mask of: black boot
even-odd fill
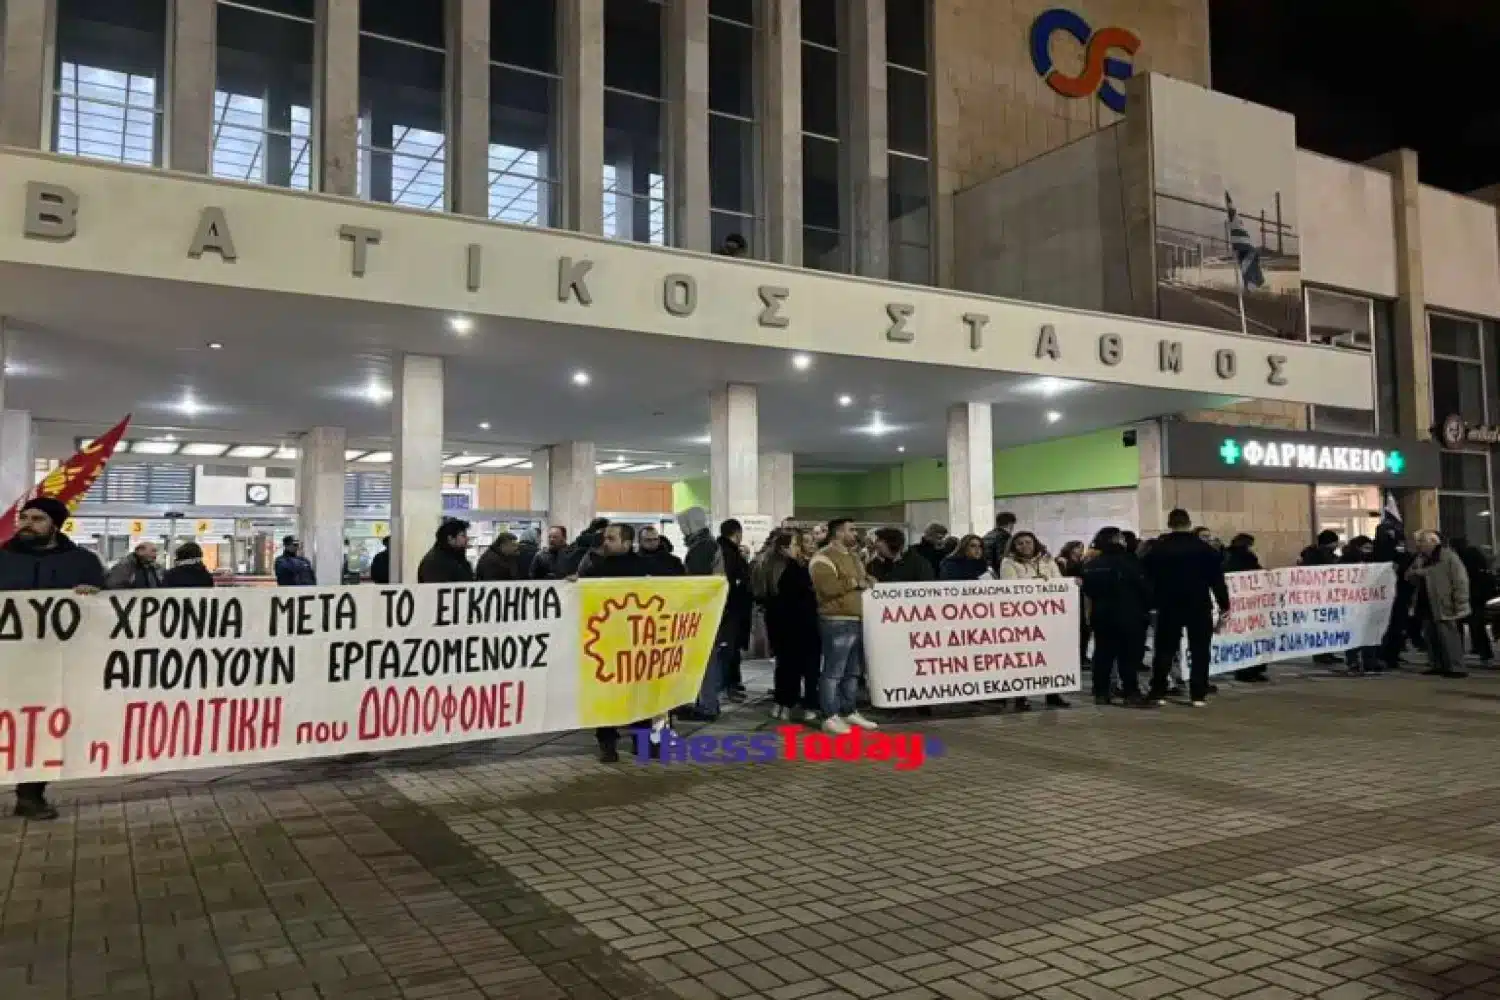
[[[59,815],[58,811],[45,798],[38,796],[29,796],[25,797],[17,796],[13,815],[20,818],[36,821],[49,821],[57,819]]]
[[[1061,709],[1066,709],[1071,707],[1070,703],[1059,694],[1048,694],[1045,699],[1045,703],[1047,707]]]

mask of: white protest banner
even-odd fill
[[[654,578],[496,584],[261,589],[120,591],[82,597],[68,592],[0,593],[0,783],[141,774],[403,748],[604,725],[628,725],[694,699],[712,648],[727,587],[723,578]]]
[[[1080,684],[1079,627],[1080,597],[1075,580],[969,581],[877,585],[864,593],[863,634],[872,703],[877,707],[906,707],[1078,691]]]
[[[1277,661],[1381,644],[1392,611],[1397,581],[1393,565],[1364,563],[1316,567],[1300,567],[1226,574],[1232,609],[1223,629],[1214,637],[1210,673],[1218,674]]]

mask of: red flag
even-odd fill
[[[15,533],[17,516],[24,504],[34,498],[44,496],[57,499],[73,510],[98,478],[125,432],[132,416],[128,415],[98,439],[93,441],[47,475],[43,480],[17,500],[0,517],[0,544],[4,544]]]

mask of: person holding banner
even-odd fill
[[[634,526],[623,523],[611,523],[604,530],[599,547],[579,569],[579,578],[625,578],[649,576],[648,565],[634,549],[636,534]],[[598,727],[595,732],[601,763],[617,763],[620,759],[618,751],[619,729],[613,726]],[[636,731],[659,730],[667,722],[663,719],[639,721],[629,728]]]
[[[417,583],[455,583],[472,582],[475,578],[467,554],[469,525],[467,521],[449,518],[444,520],[436,530],[434,544],[418,564]]]
[[[1168,514],[1168,533],[1157,538],[1142,561],[1157,612],[1150,699],[1163,705],[1172,664],[1186,633],[1189,649],[1189,696],[1193,707],[1204,707],[1209,691],[1209,671],[1217,603],[1219,624],[1228,616],[1230,601],[1220,554],[1193,531],[1191,515],[1179,507]]]
[[[999,578],[1003,580],[1058,580],[1061,574],[1057,563],[1033,532],[1023,530],[1014,532],[1007,544],[1000,566]],[[1070,703],[1059,694],[1047,694],[1044,703],[1051,708],[1070,708]],[[1019,712],[1029,711],[1030,707],[1029,698],[1019,697],[1013,700],[1015,710]]]
[[[93,594],[103,589],[105,581],[104,567],[93,553],[76,545],[60,530],[70,516],[66,505],[53,497],[36,497],[26,502],[16,516],[16,532],[0,549],[0,591],[71,590],[80,594]],[[31,820],[53,820],[59,813],[45,798],[45,782],[30,782],[16,785],[14,815]]]

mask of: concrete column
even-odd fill
[[[298,534],[306,555],[314,566],[317,583],[322,586],[337,586],[342,580],[345,528],[345,454],[347,439],[344,428],[320,427],[311,430],[300,438],[297,495],[299,510]]]
[[[711,416],[710,433],[711,517],[716,521],[747,514],[759,514],[760,488],[758,470],[758,399],[756,386],[730,383],[715,390],[711,398]]]
[[[7,507],[35,486],[37,481],[35,466],[35,437],[30,412],[21,410],[7,409],[0,412],[0,509]]]
[[[1430,348],[1421,251],[1421,226],[1417,153],[1411,149],[1397,149],[1375,159],[1369,164],[1392,175],[1397,266],[1397,299],[1393,334],[1395,341],[1398,433],[1407,439],[1427,440],[1436,421],[1432,406]],[[1396,492],[1406,530],[1438,529],[1438,506],[1436,490],[1404,490]]]
[[[416,355],[399,355],[395,366],[392,437],[393,441],[391,534],[393,581],[415,584],[418,563],[432,544],[442,516],[441,496],[444,420],[444,371],[442,358]]]
[[[762,30],[756,33],[761,74],[760,113],[763,158],[761,175],[764,192],[767,260],[802,267],[802,231],[803,225],[800,0],[765,0],[761,9],[766,19]]]
[[[677,0],[666,7],[666,92],[668,97],[670,226],[675,246],[707,253],[711,248],[708,133],[709,123],[708,86],[708,0]]]
[[[170,169],[201,174],[209,174],[213,131],[216,54],[216,0],[172,0],[169,12],[168,84],[165,113],[165,166]]]
[[[489,109],[490,0],[447,0],[448,57],[446,63],[449,87],[447,182],[450,211],[480,218],[489,218]]]
[[[318,70],[314,88],[315,120],[313,146],[316,151],[315,190],[352,197],[358,195],[359,45],[359,0],[317,0],[316,55]]]
[[[548,524],[566,527],[570,540],[583,530],[596,515],[597,488],[596,451],[593,442],[566,442],[535,450],[532,455],[532,509],[546,512]]]
[[[958,403],[950,407],[947,416],[947,459],[950,532],[959,536],[969,533],[984,534],[993,527],[994,517],[993,431],[991,405],[987,403]]]
[[[0,7],[0,70],[0,145],[40,149],[50,147],[50,138],[46,133],[52,76],[52,62],[55,38],[55,0],[6,0]]]
[[[558,10],[562,73],[561,167],[562,171],[562,226],[582,233],[603,234],[603,86],[604,64],[603,0],[558,0]]]
[[[794,488],[794,456],[790,453],[762,453],[759,457],[759,513],[771,517],[776,525],[786,518],[793,516],[795,511]]]
[[[849,112],[848,161],[853,273],[869,277],[884,278],[889,277],[889,184],[885,0],[868,0],[864,3],[847,5],[847,88]]]

